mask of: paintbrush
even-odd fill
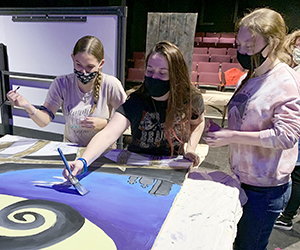
[[[80,183],[76,177],[72,175],[72,172],[66,159],[63,153],[59,147],[58,149],[57,149],[64,163],[64,164],[69,172],[69,176],[68,177],[70,181],[77,191],[82,195],[84,195],[88,193],[89,191],[84,188]]]
[[[8,102],[8,100],[7,96],[6,98],[0,105],[0,109],[7,100]],[[15,92],[21,87],[19,86],[13,91]]]

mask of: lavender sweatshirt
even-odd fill
[[[297,160],[298,150],[298,141],[300,134],[300,77],[294,70],[284,63],[280,63],[271,70],[260,76],[248,80],[240,92],[234,97],[229,106],[228,111],[228,128],[232,130],[245,131],[260,131],[260,138],[262,146],[254,146],[243,144],[234,143],[229,145],[229,159],[232,169],[242,183],[244,183],[255,186],[277,186],[287,183],[290,179],[290,174],[294,167]]]
[[[90,111],[94,103],[93,90],[87,93],[83,93],[78,86],[76,75],[73,73],[68,75],[58,76],[52,83],[50,87],[45,101],[54,107],[60,108],[61,106],[65,120],[64,141],[69,142],[76,143],[81,146],[86,146],[95,134],[97,131],[81,127],[81,120],[84,120],[88,116],[97,117],[107,119],[111,117],[115,109],[116,109],[123,103],[124,103],[127,97],[121,82],[113,76],[102,73],[102,82],[99,91],[99,98],[94,113],[90,115]]]

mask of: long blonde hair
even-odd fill
[[[285,38],[288,30],[284,20],[282,16],[277,12],[273,10],[266,8],[260,8],[256,9],[243,17],[237,25],[236,27],[237,33],[240,28],[247,28],[254,38],[258,35],[262,36],[265,40],[269,46],[269,59],[274,61],[277,57],[281,62],[289,63],[290,57],[284,49],[283,44]],[[223,128],[226,112],[230,102],[233,98],[242,88],[246,83],[252,76],[254,72],[254,69],[258,66],[258,57],[255,55],[251,57],[251,62],[252,66],[248,71],[247,75],[236,90],[224,109],[222,122],[221,124]]]
[[[103,45],[99,39],[93,36],[85,36],[81,38],[80,38],[75,45],[73,51],[73,53],[74,57],[77,53],[81,52],[85,52],[92,55],[96,57],[96,58],[99,63],[104,59],[104,50]],[[95,80],[93,92],[94,102],[90,112],[92,114],[94,111],[96,107],[99,97],[99,90],[101,85],[102,77],[101,71],[99,68],[98,73],[98,74]]]
[[[269,54],[275,58],[270,57],[271,61],[277,58],[282,62],[289,63],[289,55],[284,51],[283,47],[283,43],[285,38],[287,34],[288,29],[282,16],[277,12],[273,10],[266,8],[259,8],[248,14],[240,20],[237,25],[238,30],[243,27],[247,28],[252,34],[254,38],[258,35],[262,36],[265,40],[269,46]],[[256,69],[257,63],[256,59],[255,57],[251,59],[253,59],[253,63],[255,67],[251,67]]]

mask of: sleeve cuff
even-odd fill
[[[271,129],[269,129],[267,130],[260,131],[260,134],[259,134],[262,146],[266,148],[274,147],[273,146],[273,139],[271,139],[275,137],[275,132]]]

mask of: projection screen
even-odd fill
[[[7,48],[8,62],[9,72],[19,72],[27,74],[34,74],[52,76],[73,73],[73,64],[71,58],[73,48],[77,40],[83,36],[88,35],[92,35],[98,37],[102,42],[104,46],[105,56],[105,63],[103,67],[103,72],[115,76],[124,84],[125,78],[126,23],[127,13],[127,7],[123,6],[118,7],[58,8],[24,8],[8,9],[4,8],[0,9],[0,43],[3,43]],[[41,129],[36,125],[27,117],[13,115],[13,125],[33,129],[63,134],[63,122],[50,124],[45,128]],[[32,104],[39,105],[43,104],[47,92],[45,88],[39,89],[35,80],[32,86],[27,86],[21,87],[18,91],[28,99]],[[10,88],[14,88],[17,86],[13,86],[21,81],[10,75]],[[8,121],[1,120],[1,126],[6,126]],[[13,114],[19,113],[13,110]]]

